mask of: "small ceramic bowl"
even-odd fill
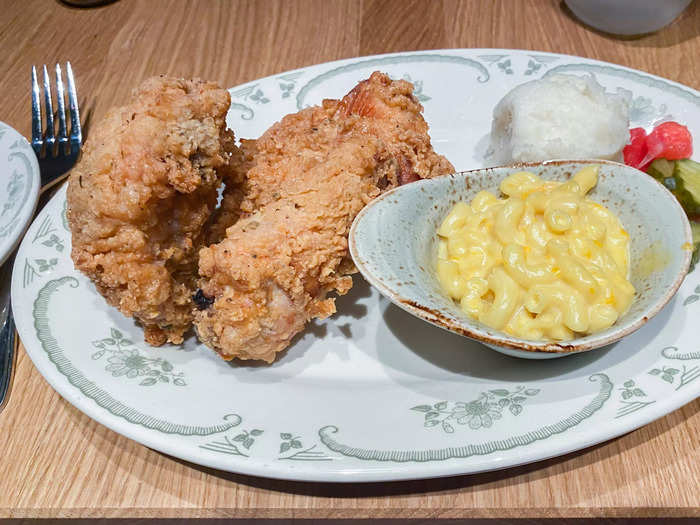
[[[500,352],[513,356],[534,359],[551,358],[594,349],[610,344],[635,331],[660,311],[676,292],[688,270],[691,256],[691,231],[686,215],[672,194],[653,178],[633,168],[612,161],[558,161],[476,170],[412,183],[387,192],[366,206],[355,219],[349,234],[350,252],[357,267],[364,277],[392,302],[415,316],[445,329],[479,341]],[[607,207],[617,215],[630,235],[630,279],[637,292],[630,310],[610,328],[599,333],[563,342],[542,342],[519,339],[488,327],[469,317],[442,291],[436,276],[437,228],[454,204],[460,201],[470,201],[480,190],[488,190],[498,195],[499,182],[515,171],[528,170],[548,180],[566,180],[581,168],[591,164],[600,165],[598,185],[588,194],[591,198]],[[652,256],[667,260],[652,272],[642,270],[641,259]]]

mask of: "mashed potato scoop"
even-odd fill
[[[617,94],[608,93],[592,76],[554,75],[544,79],[528,82],[513,88],[494,108],[490,147],[486,158],[494,165],[560,159],[601,159],[621,161],[623,149],[629,138],[629,93],[621,92]]]

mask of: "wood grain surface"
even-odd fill
[[[352,518],[383,517],[421,518],[651,516],[700,517],[700,404],[698,400],[655,422],[618,439],[564,457],[499,472],[453,478],[397,483],[341,485],[274,481],[219,472],[172,459],[113,433],[73,408],[48,386],[20,347],[11,400],[0,416],[0,517],[209,517]],[[697,0],[676,22],[658,33],[635,39],[617,39],[582,26],[558,0],[318,0],[198,1],[122,0],[98,8],[76,9],[51,0],[0,0],[0,118],[28,136],[30,128],[28,85],[30,66],[70,60],[75,70],[86,128],[111,106],[125,101],[131,88],[152,74],[199,76],[231,86],[263,76],[324,61],[385,52],[452,47],[503,47],[559,52],[600,59],[647,71],[700,89],[700,6]]]

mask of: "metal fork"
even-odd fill
[[[46,120],[46,127],[42,132],[42,123],[39,85],[37,79],[36,68],[32,66],[32,146],[39,160],[41,179],[41,191],[43,192],[57,182],[57,178],[65,175],[76,162],[82,142],[82,136],[77,96],[73,74],[70,62],[66,62],[66,69],[71,127],[70,136],[67,135],[66,110],[64,96],[64,88],[60,63],[55,66],[58,127],[58,135],[56,139],[50,80],[46,65],[43,66],[43,90]]]
[[[35,216],[49,199],[51,193],[49,189],[55,186],[64,179],[77,160],[82,142],[82,136],[77,95],[73,73],[70,62],[66,62],[68,105],[71,127],[68,134],[66,118],[65,90],[60,63],[55,66],[56,97],[58,128],[57,133],[55,128],[53,100],[49,72],[44,64],[43,69],[43,91],[45,126],[42,125],[41,95],[37,75],[36,67],[32,66],[31,79],[32,134],[32,146],[38,158],[41,182],[40,197]],[[15,253],[0,267],[0,412],[4,408],[7,402],[14,366],[16,343],[16,336],[10,301],[10,283]]]

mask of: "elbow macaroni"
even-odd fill
[[[439,238],[437,266],[437,276],[443,288],[460,306],[465,313],[491,327],[521,338],[535,340],[566,340],[608,329],[629,307],[636,291],[629,281],[629,237],[614,214],[585,196],[597,183],[598,166],[587,166],[565,183],[543,180],[529,172],[514,173],[502,181],[499,190],[508,197],[503,200],[486,191],[479,192],[469,204],[461,202],[454,206],[437,231]]]

